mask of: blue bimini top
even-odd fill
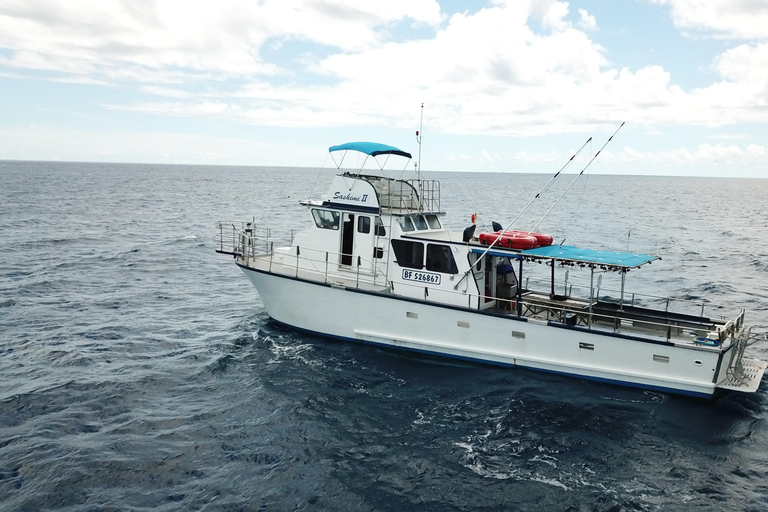
[[[550,259],[609,268],[616,270],[636,268],[661,258],[657,256],[635,253],[595,250],[563,245],[553,245],[534,249],[519,251],[527,259]]]
[[[401,156],[411,159],[412,155],[395,147],[379,143],[371,142],[352,142],[329,147],[329,152],[348,150],[357,151],[372,156],[385,155],[392,154]]]

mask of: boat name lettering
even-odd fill
[[[402,272],[402,276],[403,280],[407,280],[433,284],[439,285],[441,281],[441,276],[437,274],[423,272],[404,269]]]
[[[355,196],[351,194],[343,194],[337,191],[334,195],[332,199],[337,200],[351,201],[360,202],[367,202],[368,194],[364,194],[361,196]]]

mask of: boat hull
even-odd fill
[[[280,323],[305,331],[346,340],[504,366],[517,366],[628,386],[706,398],[711,398],[716,392],[716,375],[721,375],[729,353],[704,349],[700,350],[679,347],[669,343],[618,336],[552,322],[544,322],[396,296],[383,292],[367,291],[311,281],[239,265],[259,293],[269,316]]]

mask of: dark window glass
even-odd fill
[[[429,270],[442,273],[457,274],[458,270],[452,253],[450,247],[446,245],[428,244],[427,249],[426,268]]]
[[[371,224],[370,217],[358,216],[358,222],[357,231],[360,233],[369,233]]]
[[[428,214],[427,216],[426,214],[426,219],[429,225],[430,229],[441,229],[441,226],[438,218],[437,215],[432,214]]]
[[[421,269],[423,268],[423,256],[424,248],[422,243],[400,240],[392,240],[392,246],[394,250],[396,259],[399,266],[408,268]]]
[[[409,217],[397,217],[398,222],[400,225],[403,232],[408,232],[413,231],[416,229],[411,218]]]
[[[426,220],[423,215],[414,215],[412,218],[414,224],[418,230],[425,230],[429,229],[429,227]]]
[[[317,226],[318,228],[338,230],[340,222],[340,216],[339,212],[327,210],[313,209],[312,213]]]
[[[376,217],[376,235],[379,236],[386,236],[386,230],[384,226],[380,217]]]

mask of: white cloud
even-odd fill
[[[579,16],[579,20],[578,24],[579,28],[589,31],[593,31],[597,29],[597,22],[595,17],[591,15],[584,9],[578,9]]]
[[[762,100],[763,106],[768,95],[768,42],[755,45],[744,44],[728,50],[719,55],[713,63],[713,68],[725,79],[731,82],[741,84],[746,90],[751,90],[751,95],[757,100]]]
[[[650,0],[655,3],[670,6],[673,20],[676,26],[684,30],[699,31],[719,38],[730,39],[742,39],[763,40],[768,39],[768,3],[763,0]]]
[[[261,50],[269,40],[289,39],[329,45],[347,51],[360,51],[379,44],[387,38],[386,27],[409,18],[416,23],[435,25],[441,22],[440,8],[435,0],[394,0],[384,3],[373,1],[356,2],[353,6],[343,0],[267,0],[260,2],[245,0],[226,0],[219,2],[171,0],[140,1],[108,0],[6,0],[0,7],[0,48],[11,49],[12,55],[4,61],[5,66],[119,80],[180,81],[172,74],[204,73],[205,77],[275,75],[286,71],[262,58]]]
[[[104,105],[107,109],[150,113],[160,116],[218,119],[255,125],[289,127],[362,126],[414,127],[414,107],[425,101],[430,129],[447,133],[531,136],[568,132],[612,131],[623,120],[652,130],[659,126],[682,125],[712,126],[768,122],[768,50],[766,14],[748,2],[653,0],[669,6],[677,26],[719,37],[754,37],[752,41],[727,49],[711,62],[718,81],[689,91],[676,84],[671,71],[657,64],[633,69],[610,64],[605,49],[593,39],[599,20],[582,8],[571,14],[568,2],[553,0],[494,0],[476,12],[458,13],[446,18],[435,0],[360,1],[352,5],[344,0],[224,0],[218,3],[174,0],[4,0],[0,6],[0,66],[6,77],[19,77],[25,70],[46,72],[54,80],[133,87],[143,98]],[[269,59],[295,43],[308,45],[306,52],[286,60]],[[499,155],[491,150],[478,158],[491,161]],[[703,148],[690,154],[705,156]]]
[[[755,166],[762,165],[768,153],[768,148],[762,145],[752,144],[741,146],[733,144],[701,144],[693,148],[679,148],[662,151],[638,151],[625,146],[617,152],[606,152],[605,160],[614,163],[629,163],[668,164],[704,166],[720,165],[733,166],[746,165]]]

